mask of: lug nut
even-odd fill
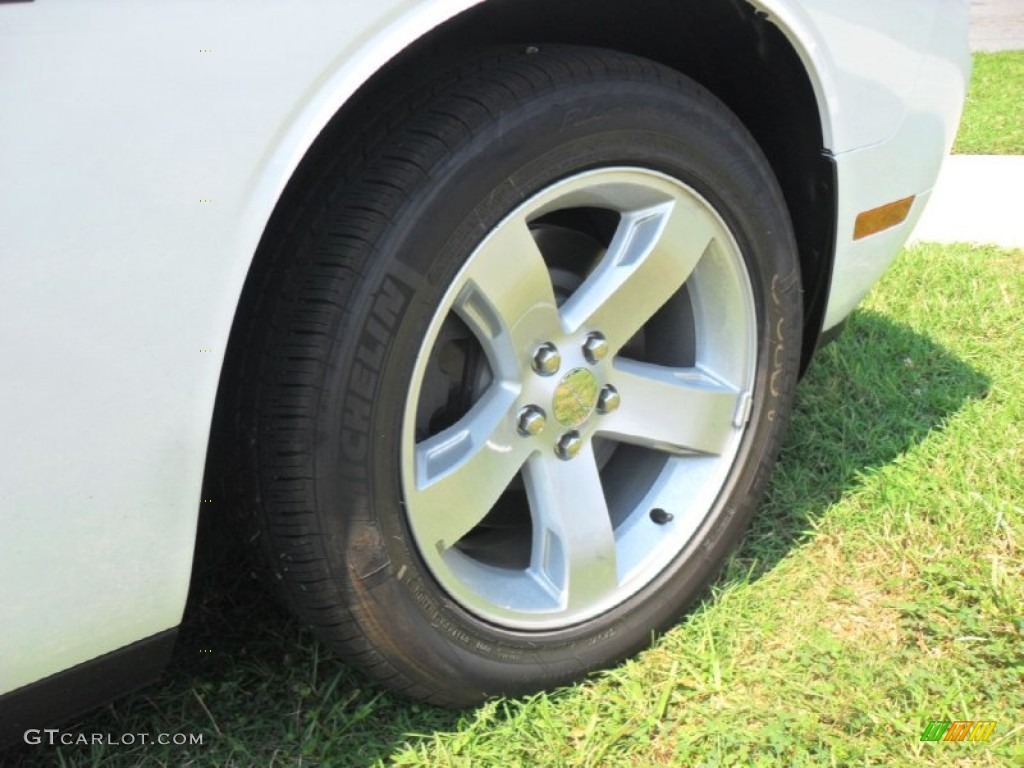
[[[532,361],[532,367],[535,372],[542,376],[551,376],[559,370],[561,359],[559,352],[555,345],[549,342],[545,342],[538,347],[534,353]]]
[[[534,436],[540,433],[543,429],[546,423],[546,416],[544,410],[537,406],[533,405],[528,405],[519,410],[517,423],[518,431],[524,437]]]
[[[620,406],[621,402],[621,398],[617,390],[614,386],[607,384],[602,389],[598,396],[597,405],[598,412],[603,414],[612,412]]]
[[[564,460],[569,460],[576,457],[580,452],[583,446],[583,441],[580,435],[577,431],[573,430],[566,433],[561,436],[556,445],[555,450],[558,457]]]
[[[588,336],[583,345],[583,352],[586,359],[590,364],[595,364],[606,357],[608,352],[608,343],[604,335],[599,332],[592,332]]]

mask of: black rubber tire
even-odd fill
[[[654,631],[669,627],[700,594],[739,540],[768,480],[790,412],[800,359],[802,312],[797,253],[787,210],[772,171],[752,137],[723,104],[695,82],[650,61],[599,49],[543,47],[485,51],[409,80],[377,103],[361,134],[335,138],[317,164],[307,165],[285,209],[263,240],[247,290],[250,301],[236,325],[231,357],[241,373],[230,406],[241,494],[267,562],[287,605],[331,647],[375,678],[404,694],[452,707],[499,694],[520,694],[572,681],[643,648]],[[758,362],[750,426],[727,484],[694,539],[661,575],[615,609],[581,624],[557,631],[515,632],[480,621],[446,596],[419,558],[403,512],[397,448],[408,383],[425,327],[453,275],[490,228],[533,192],[581,169],[615,165],[646,166],[684,181],[712,203],[742,248],[758,305]]]

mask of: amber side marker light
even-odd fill
[[[889,228],[896,226],[901,223],[907,218],[916,196],[911,196],[861,213],[856,217],[854,233],[854,240],[858,240]]]

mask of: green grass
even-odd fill
[[[975,154],[1024,154],[1024,50],[994,53],[975,53],[973,59],[973,72],[962,123],[953,149],[954,153]]]
[[[1024,765],[1024,554],[1024,252],[983,247],[922,245],[906,251],[836,343],[822,352],[799,390],[797,412],[771,490],[744,545],[709,595],[686,619],[637,658],[575,687],[523,700],[498,701],[457,713],[403,701],[363,680],[272,607],[250,580],[207,583],[197,592],[172,665],[161,683],[67,726],[70,733],[192,732],[204,735],[203,747],[21,747],[0,756],[0,763],[82,766],[214,765],[633,766],[672,765],[741,766],[989,766]],[[930,719],[996,720],[997,726],[989,743],[922,743],[919,736]]]

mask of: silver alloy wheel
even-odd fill
[[[708,201],[682,182],[651,170],[621,167],[587,171],[551,185],[522,204],[489,233],[456,276],[431,321],[415,365],[403,417],[401,475],[407,516],[419,553],[441,587],[469,612],[486,621],[512,629],[545,630],[567,627],[606,612],[651,582],[686,546],[715,503],[732,470],[748,420],[757,357],[755,301],[738,243]],[[555,261],[537,233],[551,217],[579,211],[613,213],[608,237],[568,290]],[[449,364],[444,357],[454,323],[482,350],[482,364],[461,370],[461,386],[447,385],[464,403],[448,420],[430,422],[432,380]],[[649,352],[658,346],[674,349],[666,355]]]

